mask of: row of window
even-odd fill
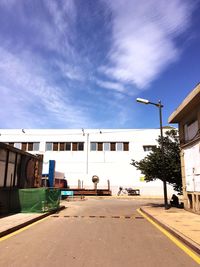
[[[93,151],[129,151],[129,143],[127,142],[109,142],[111,143],[107,142],[91,142],[90,146],[90,150]]]
[[[91,142],[90,145],[90,150],[93,151],[129,151],[129,143],[127,142],[121,143],[123,142],[118,143],[110,142],[112,143],[106,142]],[[84,149],[84,143],[82,142],[71,142],[73,143],[68,142],[64,143],[65,142],[57,142],[51,143],[53,142],[47,142],[46,145],[46,151],[83,151]]]
[[[47,142],[46,145],[46,151],[83,151],[84,149],[84,142]]]
[[[16,143],[10,143],[8,144],[16,148],[20,149],[24,151],[39,151],[39,147],[40,143],[38,142],[21,142],[23,143],[18,142]]]
[[[90,150],[93,151],[129,151],[129,143],[127,142],[91,142],[90,145]],[[48,151],[84,151],[84,142],[46,142],[46,146],[45,150]],[[39,151],[40,142],[25,142],[21,143],[17,142],[19,143],[10,143],[8,144],[24,151]],[[147,146],[143,146],[143,150],[146,151],[151,151],[157,146],[149,145],[145,145]]]

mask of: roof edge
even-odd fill
[[[181,117],[180,115],[184,110],[197,95],[200,94],[200,83],[198,83],[194,88],[186,97],[174,112],[170,115],[168,119],[168,123],[177,123],[179,122],[179,118]]]

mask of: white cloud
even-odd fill
[[[125,91],[125,89],[123,85],[119,83],[106,81],[100,80],[96,80],[96,84],[99,85],[99,86],[107,89],[113,91],[113,90],[118,92],[120,93],[124,93]]]
[[[109,125],[121,123],[125,124],[128,116],[126,111],[127,105],[121,108],[128,96],[132,96],[140,90],[146,89],[151,82],[159,76],[163,69],[179,57],[180,51],[175,42],[176,37],[185,31],[190,24],[192,9],[189,2],[176,0],[168,2],[164,0],[139,0],[103,0],[112,12],[111,16],[102,17],[101,24],[102,29],[95,31],[95,14],[91,20],[87,20],[89,13],[88,3],[77,3],[73,0],[56,0],[41,1],[41,10],[37,9],[40,5],[29,0],[25,5],[23,1],[14,0],[10,1],[1,0],[0,6],[5,15],[11,16],[8,20],[8,33],[0,35],[0,53],[1,57],[0,66],[0,92],[4,116],[0,117],[1,123],[5,127],[19,127],[23,128],[38,127],[79,127],[95,126],[99,124],[95,116],[101,120],[102,114],[97,116],[96,112],[107,114],[105,108],[110,107],[109,114],[116,113],[116,120],[106,115]],[[112,36],[105,31],[106,43],[99,47],[93,40],[99,41],[103,27],[108,26],[109,30],[112,23]],[[108,63],[98,69],[108,76],[102,78],[102,73],[95,72],[99,62],[106,62],[108,58]],[[106,89],[109,94],[105,94],[105,90],[95,90],[95,83],[102,88]],[[98,49],[103,51],[102,57],[98,56]],[[82,31],[77,27],[79,23],[83,26]],[[104,25],[108,23],[107,18],[111,18],[111,24]],[[93,37],[92,29],[97,36]],[[111,49],[107,51],[111,41]]]
[[[102,67],[99,69],[107,75],[121,83],[131,83],[135,85],[139,88],[145,88],[171,63],[177,60],[180,52],[178,47],[176,45],[175,39],[189,27],[192,10],[194,4],[190,2],[177,0],[170,1],[160,0],[148,0],[150,1],[142,0],[138,1],[120,0],[115,1],[109,0],[107,2],[112,11],[113,25],[113,31],[112,44],[109,56],[110,64]]]
[[[70,65],[68,62],[67,62],[59,60],[54,60],[54,65],[58,67],[60,71],[64,78],[70,79],[71,80],[84,81],[85,79],[85,74],[82,68],[76,64],[71,63]]]
[[[28,58],[26,54],[22,54],[14,55],[2,48],[0,48],[1,59],[0,64],[1,96],[1,100],[5,105],[5,114],[12,116],[12,111],[15,120],[11,121],[11,116],[10,119],[1,123],[1,125],[10,125],[10,127],[15,127],[21,125],[21,127],[31,127],[35,128],[39,126],[47,127],[47,121],[49,121],[49,126],[53,122],[57,121],[57,125],[62,124],[68,127],[77,127],[85,124],[90,121],[85,112],[84,106],[80,107],[77,104],[70,101],[71,96],[68,90],[63,91],[62,89],[51,83],[49,79],[43,75],[43,71],[41,65],[40,67],[36,64],[29,62],[30,54]],[[45,123],[43,124],[42,119],[45,118]],[[39,114],[42,110],[43,114]],[[34,112],[31,112],[33,108]]]

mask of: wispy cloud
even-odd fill
[[[1,117],[1,124],[5,127],[76,127],[87,126],[92,122],[88,111],[87,104],[76,98],[74,93],[69,85],[69,80],[75,81],[79,81],[84,79],[81,66],[78,65],[78,55],[75,51],[73,45],[73,39],[75,35],[74,26],[76,19],[76,8],[73,0],[67,1],[42,1],[36,5],[29,1],[20,3],[16,0],[11,2],[7,1],[1,2],[0,7],[4,9],[5,14],[9,15],[13,14],[13,21],[18,18],[20,19],[16,23],[18,37],[10,27],[5,31],[11,33],[7,36],[0,30],[0,38],[1,42],[0,53],[1,57],[0,64],[0,86],[2,101],[5,105],[5,116]],[[7,118],[13,117],[13,121]],[[42,10],[40,13],[39,6]]]
[[[140,88],[146,88],[155,79],[159,76],[162,71],[171,63],[178,59],[180,51],[176,43],[176,38],[180,36],[181,33],[185,32],[190,24],[192,10],[194,7],[194,2],[175,0],[168,3],[164,0],[148,0],[150,1],[143,0],[139,1],[119,0],[114,1],[111,0],[107,1],[113,15],[113,33],[112,44],[109,56],[110,64],[102,66],[100,70],[110,77],[115,78],[118,82],[125,83],[129,82]]]
[[[96,84],[100,86],[101,87],[105,88],[109,90],[110,90],[114,91],[112,90],[122,93],[126,92],[125,91],[125,89],[123,85],[119,83],[113,82],[108,81],[96,80]]]
[[[27,54],[18,56],[17,57],[4,49],[0,48],[1,59],[0,64],[0,77],[2,86],[1,89],[1,99],[2,103],[7,103],[7,113],[13,113],[14,117],[17,111],[16,123],[26,127],[29,126],[33,127],[38,124],[39,119],[40,121],[40,126],[55,124],[59,125],[61,123],[70,127],[77,127],[78,125],[85,124],[89,119],[84,111],[84,107],[77,106],[75,102],[70,101],[71,96],[67,90],[63,91],[62,89],[51,84],[51,81],[48,80],[48,77],[44,78],[43,72],[42,68],[33,63],[35,62],[29,63]],[[14,121],[7,120],[7,127],[14,127]],[[52,119],[47,122],[47,117]],[[43,124],[42,118],[45,119],[45,123]]]
[[[164,0],[143,0],[139,1],[119,0],[78,1],[72,0],[47,0],[35,1],[1,0],[0,8],[0,89],[3,112],[0,122],[3,127],[37,128],[59,127],[103,127],[122,126],[126,124],[132,105],[131,97],[141,90],[146,90],[151,83],[173,62],[177,60],[180,54],[180,49],[176,43],[176,39],[187,30],[190,24],[194,2],[175,0],[168,3]]]
[[[69,44],[71,43],[73,38],[74,24],[75,23],[77,14],[76,13],[76,8],[73,0],[64,1],[66,0],[57,1],[53,1],[51,0],[49,1],[43,1],[47,9],[46,9],[49,13],[50,14],[49,19],[49,23],[47,23],[48,20],[45,20],[44,26],[46,23],[46,27],[44,27],[44,33],[48,33],[50,35],[45,39],[50,41],[54,41],[52,48],[53,49],[59,49],[57,50],[60,54],[62,52],[63,56],[67,56],[68,54],[73,53],[73,47]]]

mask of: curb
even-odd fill
[[[140,212],[141,211],[156,223],[162,227],[178,239],[183,243],[186,245],[198,254],[200,255],[200,247],[197,245],[191,240],[185,236],[178,232],[174,229],[173,229],[161,222],[157,219],[151,215],[146,211],[142,208],[140,208]]]
[[[66,208],[64,207],[66,206],[62,206],[58,208],[59,209],[53,210],[51,211],[40,215],[37,217],[23,223],[13,227],[1,232],[0,234],[0,238],[1,238],[18,230],[33,223],[42,219],[49,216],[50,215],[58,212]]]

